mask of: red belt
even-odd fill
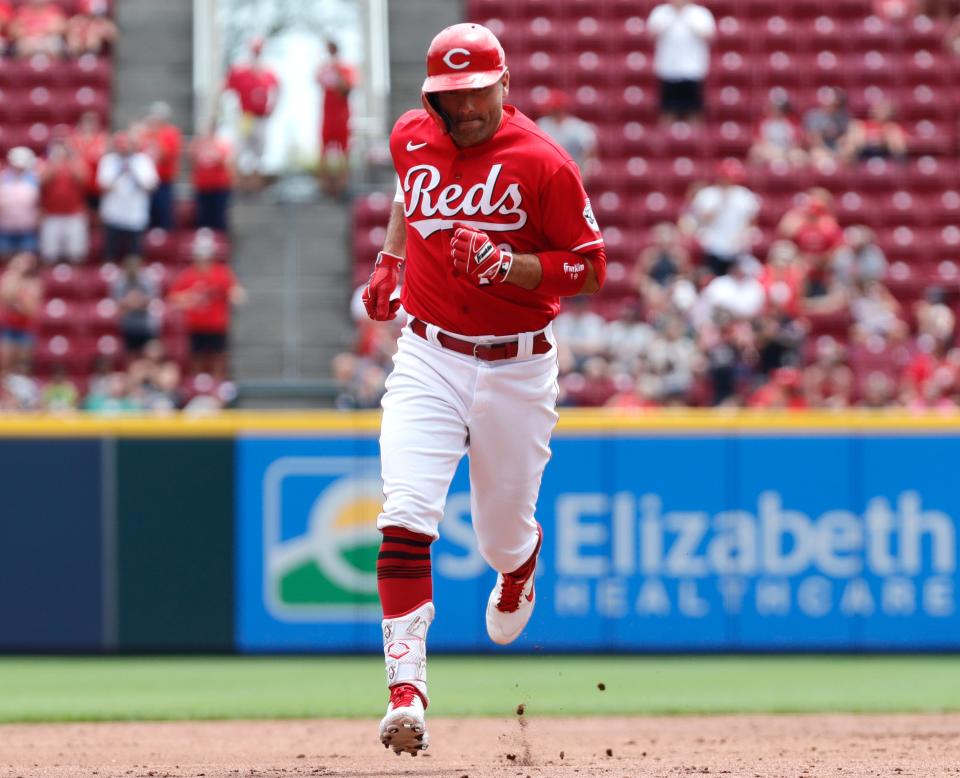
[[[494,343],[476,343],[454,337],[442,332],[438,332],[437,339],[441,346],[452,351],[486,361],[492,361],[515,358],[519,351],[519,339]],[[552,348],[552,344],[543,332],[536,334],[533,340],[532,354],[541,354],[548,353]],[[410,324],[411,330],[421,338],[427,339],[427,324],[418,319],[412,318]]]

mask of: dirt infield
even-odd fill
[[[711,774],[742,778],[789,778],[833,776],[960,776],[960,715],[847,716],[843,715],[640,718],[597,718],[431,719],[432,749],[416,759],[385,752],[376,741],[376,722],[332,720],[265,722],[138,723],[39,725],[0,726],[0,776],[15,778],[94,776],[106,778],[203,776],[209,778],[320,776],[326,777],[427,776],[456,778],[586,776],[629,778]]]

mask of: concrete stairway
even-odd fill
[[[243,407],[307,406],[328,404],[332,398],[329,380],[331,359],[338,351],[351,347],[355,332],[349,316],[349,301],[353,290],[350,265],[349,238],[350,214],[347,205],[327,199],[317,200],[309,194],[312,183],[306,179],[287,179],[259,196],[238,199],[233,209],[234,270],[249,293],[249,303],[236,312],[232,332],[233,373],[240,389]]]
[[[173,111],[172,121],[186,133],[193,133],[192,45],[193,0],[122,0],[116,4],[116,20],[121,31],[114,57],[114,73],[113,122],[116,127],[121,127],[141,116],[151,101],[163,100],[169,103]]]

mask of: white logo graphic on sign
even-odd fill
[[[376,520],[382,506],[383,495],[377,458],[285,457],[275,461],[264,474],[263,494],[264,570],[263,581],[264,605],[275,618],[285,621],[355,621],[359,619],[380,620],[376,573],[376,555],[380,540]],[[291,491],[315,488],[312,505],[291,500]]]

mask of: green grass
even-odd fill
[[[960,657],[933,656],[867,657],[433,657],[429,664],[432,715],[512,715],[518,704],[525,703],[528,715],[664,714],[852,711],[873,712],[960,710]],[[24,658],[0,657],[0,722],[100,720],[313,717],[321,715],[380,717],[385,699],[382,662],[376,657],[322,658],[179,657],[175,658]]]

